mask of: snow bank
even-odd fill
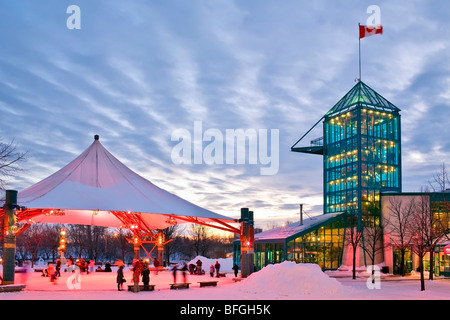
[[[278,294],[283,296],[298,295],[315,295],[319,296],[324,295],[342,293],[343,289],[341,284],[337,280],[326,275],[317,264],[298,264],[292,261],[286,261],[278,264],[269,265],[240,282],[237,286],[239,290],[250,293],[269,293]]]
[[[223,258],[213,259],[207,258],[203,256],[198,256],[188,262],[188,265],[192,263],[192,264],[196,264],[198,260],[202,261],[202,269],[206,271],[207,272],[209,272],[209,268],[211,265],[215,265],[215,264],[217,260],[220,264],[221,265],[220,270],[222,272],[234,271],[232,270],[233,264],[233,258]]]

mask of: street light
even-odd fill
[[[66,260],[64,256],[66,248],[66,242],[65,238],[66,234],[66,230],[65,229],[61,229],[60,234],[60,239],[59,243],[60,243],[58,250],[59,250],[60,254],[61,263],[64,264],[66,263]]]

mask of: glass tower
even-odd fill
[[[295,147],[306,134],[291,148],[291,151],[323,155],[323,177],[324,213],[351,211],[360,215],[367,212],[370,205],[379,203],[380,191],[394,191],[401,192],[401,129],[399,109],[360,80],[341,100],[322,117],[316,125],[323,120],[323,137],[312,140],[309,147]]]

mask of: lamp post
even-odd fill
[[[157,246],[158,260],[161,264],[163,260],[163,253],[165,241],[165,236],[161,230],[159,230],[158,233],[157,238],[158,238],[157,242]]]
[[[61,229],[60,234],[60,245],[58,249],[60,254],[61,265],[66,263],[65,253],[66,249],[66,242],[65,238],[66,234],[66,230],[65,229]]]

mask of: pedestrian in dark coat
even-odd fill
[[[237,264],[234,264],[232,270],[233,268],[235,277],[237,277],[238,273],[238,270],[239,268]]]
[[[196,261],[197,269],[197,273],[198,275],[202,275],[202,262],[199,258],[197,262]]]
[[[144,287],[148,287],[150,280],[150,270],[147,265],[148,264],[144,264],[142,271],[142,281],[144,285]]]
[[[124,269],[124,265],[121,265],[118,270],[117,273],[117,277],[118,291],[122,291],[123,289],[123,283],[127,281],[125,280],[123,270]]]
[[[60,259],[57,259],[56,268],[56,273],[59,278],[61,276],[60,272],[61,268],[61,263]]]
[[[220,264],[217,260],[215,266],[216,273],[216,277],[219,278]]]

